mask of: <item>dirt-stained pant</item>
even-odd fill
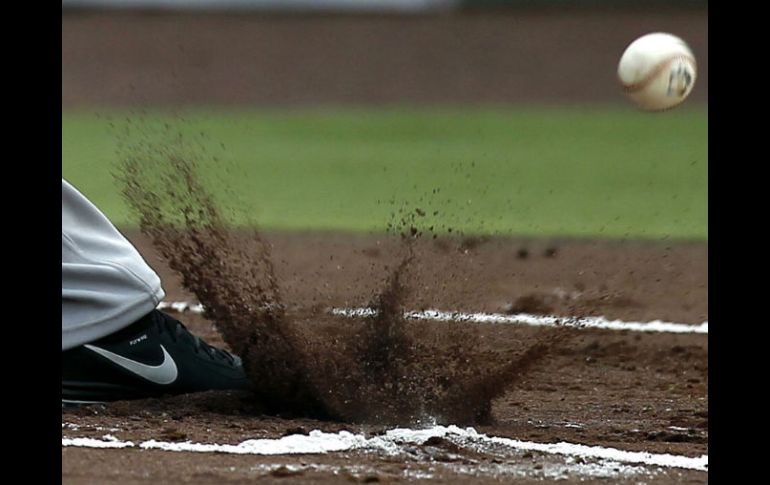
[[[69,183],[62,179],[62,351],[102,338],[129,325],[154,309],[165,296],[159,277],[134,247],[115,227],[98,208]]]

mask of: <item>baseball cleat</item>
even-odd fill
[[[138,399],[211,390],[251,390],[251,384],[244,372],[240,358],[228,352],[210,345],[190,333],[182,323],[162,311],[155,310],[130,326],[95,342],[62,352],[62,407],[122,400]]]

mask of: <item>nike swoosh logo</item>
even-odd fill
[[[117,365],[145,379],[154,383],[163,385],[170,384],[175,381],[178,375],[178,370],[175,362],[171,356],[161,344],[160,347],[162,349],[164,360],[160,365],[154,366],[135,361],[101,348],[86,344],[85,347],[111,361]]]

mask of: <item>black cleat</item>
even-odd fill
[[[211,346],[189,332],[183,324],[161,311],[154,310],[139,321],[120,331],[92,343],[62,352],[62,406],[88,404],[120,400],[138,399],[211,390],[248,390],[253,387],[244,372],[241,359],[225,351]]]

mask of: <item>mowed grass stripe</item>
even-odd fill
[[[309,230],[381,231],[398,216],[399,208],[421,209],[428,215],[421,220],[426,227],[477,234],[707,240],[708,126],[707,108],[694,106],[654,115],[621,108],[488,110],[452,109],[267,110],[257,111],[198,110],[175,114],[104,111],[62,113],[62,168],[64,176],[82,190],[122,228],[136,225],[118,194],[111,174],[119,157],[119,147],[163,139],[162,126],[183,134],[201,154],[203,175],[221,202],[237,205],[245,211],[238,224],[256,223],[268,229]]]

